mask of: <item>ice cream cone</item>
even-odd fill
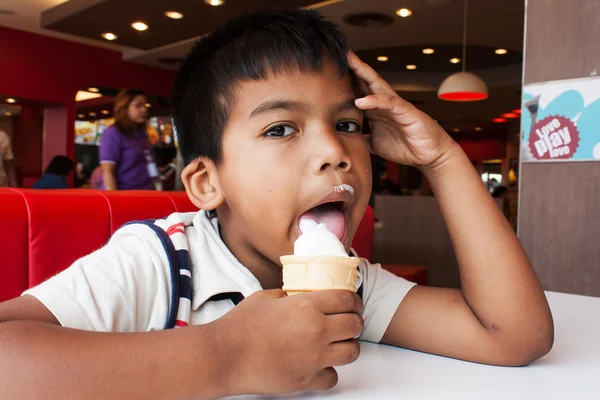
[[[326,256],[299,256],[290,255],[280,257],[283,268],[283,290],[289,295],[297,294],[316,290],[331,289],[348,290],[356,292],[357,272],[357,267],[360,263],[360,259],[356,257]]]

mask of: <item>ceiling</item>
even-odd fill
[[[462,64],[451,64],[448,58],[457,57],[462,58],[462,36],[463,0],[333,0],[329,1],[287,0],[227,0],[223,6],[213,7],[198,0],[3,0],[0,3],[0,25],[110,48],[122,52],[125,60],[163,68],[175,69],[197,38],[232,17],[250,10],[277,5],[312,6],[319,9],[328,19],[338,24],[348,36],[351,47],[393,85],[400,94],[443,123],[448,130],[459,129],[463,132],[473,131],[475,126],[481,126],[493,133],[497,128],[506,126],[491,123],[491,119],[520,106],[521,72],[525,0],[473,0],[469,2],[467,68],[487,81],[491,97],[483,102],[462,104],[444,102],[437,99],[435,91],[446,76],[461,69]],[[392,23],[379,28],[350,26],[344,19],[349,15],[367,12],[385,14]],[[142,32],[134,31],[129,25],[137,19],[149,24],[149,30]],[[185,15],[182,20],[173,20],[164,16],[164,11],[179,11]],[[400,8],[409,8],[413,13],[409,18],[400,18],[394,12]],[[100,34],[108,31],[116,33],[118,37],[113,43],[102,39]],[[422,53],[422,48],[433,48],[436,52],[430,56]],[[493,51],[498,48],[508,49],[507,55],[498,55]],[[388,56],[388,62],[376,61],[378,56]],[[410,71],[405,68],[409,64],[417,65],[417,69]],[[14,15],[6,14],[1,10],[14,10]]]

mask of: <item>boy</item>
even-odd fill
[[[198,43],[180,70],[175,87],[174,119],[185,165],[182,177],[190,200],[202,210],[196,214],[174,215],[151,226],[131,225],[122,228],[106,247],[78,261],[67,270],[0,308],[0,385],[6,398],[209,398],[244,393],[278,393],[332,388],[338,380],[333,366],[348,364],[359,356],[355,337],[466,360],[497,365],[524,365],[546,354],[552,346],[553,326],[547,302],[524,251],[463,152],[435,122],[401,98],[374,71],[348,51],[343,34],[313,11],[267,11],[231,22]],[[332,290],[287,297],[281,289],[280,255],[292,254],[300,217],[309,214],[324,223],[349,247],[368,201],[371,187],[369,150],[391,161],[419,167],[431,183],[447,223],[460,265],[462,290],[415,286],[363,260],[359,267],[362,283],[358,294]],[[181,293],[177,294],[169,265],[179,259],[182,277]],[[161,330],[171,316],[186,329]],[[368,118],[372,135],[362,135],[363,111]],[[189,277],[194,291],[183,284]]]

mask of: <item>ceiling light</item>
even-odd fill
[[[109,111],[107,110],[102,110],[101,113],[105,115],[108,115],[109,113]]]
[[[500,48],[495,50],[495,54],[499,55],[503,55],[507,54],[508,51],[506,49]]]
[[[148,109],[149,108],[151,107],[151,103],[145,103],[145,105]]]
[[[511,113],[505,113],[501,115],[504,118],[511,119],[520,117],[519,116],[519,115],[515,113],[509,112]]]
[[[94,112],[89,112],[88,115],[92,117],[96,116],[97,114]]]
[[[423,54],[428,54],[426,55],[434,54],[435,50],[431,48],[426,48],[422,50]]]
[[[219,6],[225,3],[225,1],[221,0],[204,0],[204,2],[212,6]]]
[[[381,62],[385,62],[389,60],[390,59],[386,56],[379,56],[378,55],[377,60]]]
[[[89,87],[87,90],[90,92],[94,93],[98,93],[101,91],[98,88],[94,87]]]
[[[450,61],[450,63],[456,64],[460,63],[461,60],[458,58],[452,58],[448,61]]]
[[[466,62],[467,42],[468,0],[464,0],[463,36],[462,72],[452,74],[443,81],[438,90],[438,98],[449,101],[464,102],[479,101],[488,98],[488,89],[486,84],[481,78],[474,74],[466,71]]]
[[[417,66],[415,65],[409,64],[411,65],[406,65],[406,69],[409,70],[416,70],[417,68]]]
[[[13,98],[7,98],[5,101],[8,103],[16,103],[16,100]]]
[[[86,90],[81,90],[76,93],[76,97],[75,98],[76,102],[102,97],[102,95],[98,93],[93,93]]]
[[[183,14],[179,12],[175,11],[167,11],[166,13],[165,11],[165,16],[172,19],[181,19],[183,18]]]
[[[469,72],[460,72],[451,75],[442,82],[438,91],[438,97],[443,100],[452,101],[466,102],[483,100],[488,97],[488,93],[487,86],[483,80],[476,75]]]
[[[412,11],[406,8],[403,8],[398,10],[397,9],[396,14],[399,16],[404,18],[408,17],[412,15]]]
[[[495,118],[491,120],[493,121],[491,122],[498,123],[504,123],[508,121],[504,118]]]
[[[77,117],[81,119],[85,118],[85,115],[83,114],[78,114]]]
[[[131,26],[135,29],[139,31],[144,31],[148,29],[148,25],[142,22],[138,21],[131,24]]]
[[[480,131],[483,129],[480,127],[475,127],[474,130],[476,131]]]
[[[12,114],[11,112],[5,112],[5,116],[9,117],[13,115]]]
[[[104,39],[111,41],[117,39],[117,35],[114,34],[110,32],[106,32],[101,35]]]
[[[516,109],[511,111],[513,112],[511,113],[514,113],[520,115],[521,113],[521,109]]]
[[[460,129],[458,128],[454,128],[452,131],[456,133],[459,133],[460,131]]]

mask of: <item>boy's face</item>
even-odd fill
[[[217,169],[218,181],[225,202],[218,209],[223,238],[228,246],[240,261],[248,267],[257,262],[265,266],[279,263],[279,256],[293,253],[293,244],[300,234],[299,221],[303,215],[309,215],[324,223],[337,234],[348,249],[368,203],[371,189],[371,166],[368,148],[361,130],[364,115],[354,105],[355,95],[350,76],[340,77],[337,67],[328,61],[320,73],[283,72],[266,80],[246,81],[238,84],[235,89],[228,121],[222,139],[223,158]],[[317,206],[333,202],[327,206]]]

